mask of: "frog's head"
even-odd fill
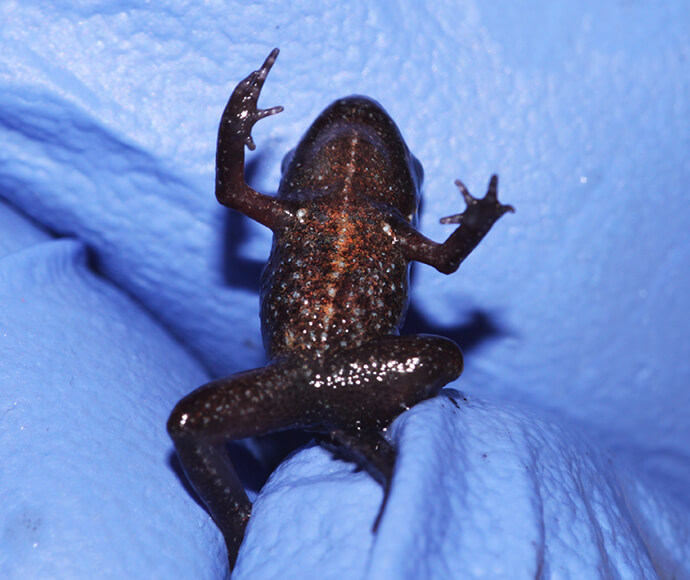
[[[308,130],[296,148],[286,155],[283,161],[279,196],[286,198],[301,198],[326,195],[341,195],[360,196],[398,209],[408,221],[412,221],[416,212],[423,175],[422,165],[409,151],[396,125],[379,103],[364,96],[351,96],[336,101],[324,110]]]

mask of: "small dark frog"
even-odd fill
[[[463,213],[442,219],[443,223],[460,224],[442,245],[426,238],[413,227],[422,179],[422,167],[408,149],[395,123],[376,101],[355,95],[335,102],[318,117],[296,148],[285,157],[278,196],[268,196],[251,189],[244,180],[244,148],[255,149],[250,130],[259,119],[281,112],[283,107],[257,109],[258,96],[279,51],[273,50],[262,66],[235,87],[220,122],[217,150],[216,196],[219,202],[272,229],[274,238],[270,257],[263,274],[261,286],[262,331],[269,364],[211,382],[182,399],[171,414],[167,427],[186,475],[224,535],[231,567],[235,562],[252,506],[226,452],[225,442],[295,428],[308,429],[320,434],[319,442],[360,466],[383,486],[386,498],[395,463],[395,451],[383,434],[394,418],[419,402],[436,395],[442,387],[462,374],[463,358],[455,342],[434,335],[400,336],[399,331],[407,308],[408,266],[413,259],[430,265],[444,273],[453,273],[499,218],[514,209],[497,201],[497,176],[492,176],[485,198],[475,199],[459,181],[455,182],[468,205]]]

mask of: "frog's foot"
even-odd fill
[[[335,428],[317,438],[318,443],[333,454],[334,458],[352,462],[356,465],[358,470],[364,470],[383,487],[384,497],[372,527],[372,533],[376,534],[387,504],[394,469],[396,452],[394,448],[380,431],[370,431],[355,429],[344,430]]]
[[[503,215],[509,212],[514,213],[514,207],[502,204],[498,201],[497,196],[498,179],[497,175],[492,175],[486,195],[481,199],[473,197],[469,192],[465,185],[458,179],[455,183],[465,200],[467,207],[464,212],[443,218],[439,221],[444,224],[462,224],[463,226],[482,231],[486,231]]]
[[[276,47],[268,56],[259,70],[253,72],[237,85],[225,109],[221,122],[221,132],[232,135],[242,141],[250,150],[254,150],[255,146],[251,134],[251,130],[255,123],[264,118],[284,111],[282,106],[277,106],[266,109],[258,109],[257,105],[258,99],[266,78],[276,60],[280,50]]]

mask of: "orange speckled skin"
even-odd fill
[[[316,356],[326,356],[329,351],[356,347],[387,334],[397,334],[406,304],[407,276],[407,261],[401,248],[391,242],[391,235],[384,231],[385,222],[377,208],[365,197],[336,195],[313,200],[306,204],[299,204],[297,213],[304,215],[276,232],[272,252],[263,276],[262,289],[262,327],[266,350],[270,359],[295,352],[312,353]],[[368,248],[379,248],[376,253],[367,252]]]
[[[407,305],[408,259],[394,232],[394,224],[402,220],[411,221],[417,207],[421,168],[409,152],[395,124],[378,104],[364,96],[337,100],[319,116],[298,146],[286,159],[278,197],[290,203],[290,218],[275,229],[273,247],[262,281],[262,329],[269,359],[301,350],[321,357],[332,350],[354,348],[385,335],[398,334]]]
[[[497,202],[497,177],[492,177],[486,197],[474,199],[460,182],[456,182],[468,206],[465,212],[441,220],[458,226],[442,245],[426,238],[413,228],[423,169],[409,151],[393,121],[377,102],[357,95],[336,101],[319,116],[296,148],[285,157],[278,196],[268,196],[251,189],[244,180],[244,148],[255,149],[250,130],[258,120],[280,112],[283,108],[257,109],[259,93],[279,51],[275,49],[260,68],[238,84],[226,107],[220,123],[217,152],[216,195],[221,203],[270,228],[274,234],[273,248],[262,278],[261,306],[262,332],[270,364],[207,383],[181,400],[172,412],[167,426],[186,476],[225,536],[231,568],[235,562],[252,507],[224,447],[226,441],[300,427],[320,433],[319,443],[361,466],[384,487],[385,495],[374,529],[382,516],[395,463],[395,449],[382,433],[398,414],[433,395],[461,374],[463,363],[459,348],[450,340],[432,335],[399,336],[407,305],[408,267],[412,259],[428,263],[444,273],[453,272],[503,214],[513,209]]]

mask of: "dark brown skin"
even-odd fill
[[[376,101],[358,95],[336,101],[318,117],[295,150],[286,157],[278,197],[266,196],[250,188],[244,180],[244,148],[255,149],[250,130],[259,119],[281,112],[283,108],[257,109],[259,93],[279,51],[275,49],[260,68],[236,86],[223,114],[218,135],[216,193],[218,201],[270,228],[274,234],[272,251],[262,278],[261,311],[264,342],[270,363],[265,366],[208,383],[179,401],[166,425],[188,479],[225,536],[231,568],[235,562],[252,506],[226,452],[225,442],[295,428],[308,429],[324,435],[319,442],[362,467],[385,488],[384,506],[394,469],[395,451],[382,434],[399,413],[432,396],[462,373],[463,361],[459,347],[448,339],[429,335],[399,336],[407,305],[408,265],[415,259],[446,273],[453,273],[499,218],[514,209],[497,201],[497,176],[492,177],[485,198],[474,199],[460,182],[456,182],[468,205],[464,213],[441,220],[460,225],[442,245],[425,238],[413,226],[422,178],[421,165],[410,153],[396,125]]]

